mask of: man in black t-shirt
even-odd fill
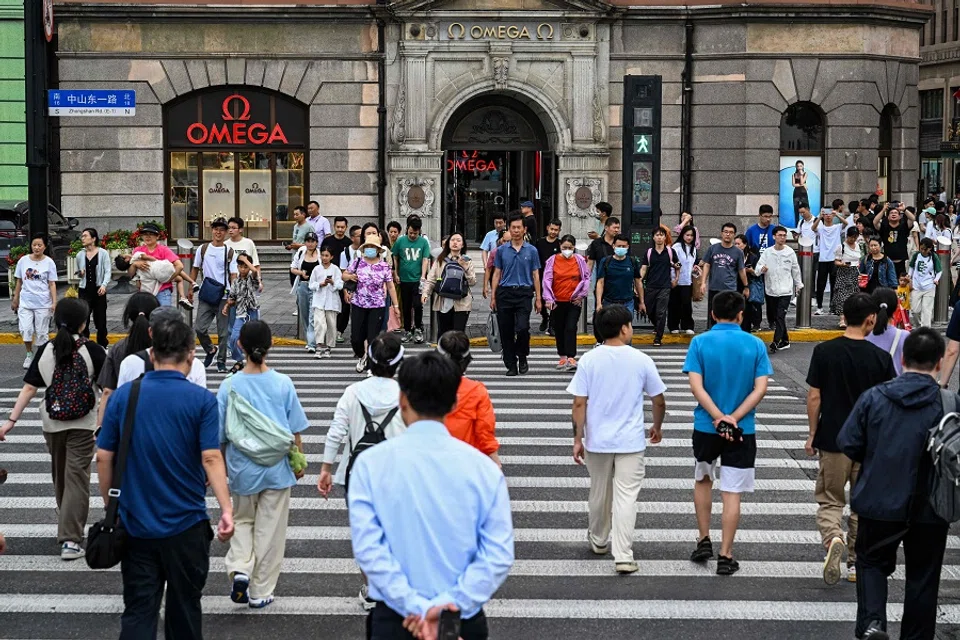
[[[595,294],[597,278],[597,268],[602,259],[614,255],[614,245],[616,237],[620,234],[620,221],[618,217],[608,216],[604,224],[604,231],[603,235],[593,240],[588,247],[586,253],[587,264],[591,277],[591,284],[588,296],[592,298],[592,304],[590,308],[596,309],[597,301]],[[603,343],[598,335],[597,344]]]
[[[534,215],[534,203],[528,200],[520,203],[520,207],[523,218],[523,222],[525,229],[525,233],[528,242],[532,244],[539,234],[537,227],[536,219]]]
[[[680,265],[672,249],[666,243],[666,232],[663,227],[658,227],[653,234],[654,247],[648,249],[642,258],[641,278],[644,282],[640,297],[640,312],[646,311],[654,325],[655,333],[653,346],[661,346],[662,342],[671,290],[677,283]]]
[[[815,496],[819,505],[816,521],[827,554],[822,575],[827,584],[836,584],[841,578],[840,564],[844,548],[842,515],[845,504],[845,487],[849,483],[852,489],[861,468],[842,453],[837,443],[837,436],[861,394],[876,385],[897,377],[891,355],[865,339],[875,326],[879,306],[869,294],[856,293],[845,301],[843,312],[848,325],[843,336],[817,345],[813,352],[806,381],[809,386],[807,408],[810,435],[805,444],[806,453],[811,456],[819,454],[819,468],[816,484]],[[847,552],[848,580],[855,581],[857,515],[851,512],[848,519]]]
[[[559,236],[561,229],[561,222],[557,218],[549,222],[547,226],[547,235],[537,240],[534,246],[538,253],[540,261],[540,273],[541,284],[542,286],[543,276],[547,260],[554,255],[560,253],[560,243]],[[549,310],[547,306],[543,304],[541,312],[542,318],[540,329],[541,332],[546,331],[549,335],[553,335],[553,329],[549,321],[550,319]]]
[[[338,216],[334,218],[334,233],[325,237],[321,245],[321,250],[325,247],[329,247],[333,256],[332,263],[337,266],[341,265],[341,257],[352,245],[351,235],[347,233],[348,221],[346,217]],[[338,342],[342,341],[342,334],[348,326],[350,313],[350,305],[346,304],[343,288],[339,293],[341,300],[341,309],[337,319]],[[347,255],[349,263],[349,252]]]
[[[889,209],[886,203],[883,209],[876,215],[873,222],[883,245],[885,255],[893,261],[898,278],[904,276],[906,272],[906,261],[908,257],[907,243],[916,218],[914,214],[908,210],[901,211],[897,208]]]

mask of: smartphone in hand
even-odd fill
[[[437,639],[440,640],[459,640],[461,625],[461,615],[459,611],[452,611],[445,609],[440,614]]]

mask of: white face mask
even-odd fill
[[[574,250],[565,249],[561,251],[561,252],[564,257],[569,259],[574,254]]]

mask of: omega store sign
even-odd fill
[[[450,23],[442,23],[439,30],[440,40],[461,41],[551,41],[559,38],[559,25],[551,23],[521,22],[507,24],[500,22],[454,22]]]

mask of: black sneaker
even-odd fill
[[[245,604],[249,602],[248,590],[249,584],[249,577],[241,573],[235,573],[230,598],[234,603]]]
[[[862,640],[889,640],[889,636],[886,632],[882,630],[882,624],[878,621],[872,621],[862,636]]]
[[[778,346],[778,350],[786,350],[790,348],[790,343],[786,342],[781,342]]]
[[[520,375],[526,375],[529,371],[529,366],[528,361],[524,358],[520,358],[519,363],[518,370]]]
[[[777,352],[778,348],[777,343],[773,342],[769,345],[769,352],[772,354]]]
[[[213,362],[217,355],[217,349],[212,350],[214,351],[207,352],[203,362],[205,368],[209,368]]]
[[[506,372],[506,376],[509,377],[514,377],[518,376],[518,370],[515,368],[508,368]]]
[[[739,570],[739,563],[732,558],[719,555],[717,562],[717,569],[716,571],[717,575],[731,575],[735,573]]]
[[[552,325],[547,327],[546,332],[547,335],[552,337],[555,336],[555,332],[553,326],[552,328]]]
[[[651,346],[658,347],[662,346],[662,340],[660,339],[654,339]]]
[[[697,563],[704,563],[709,559],[713,557],[712,543],[709,536],[706,536],[699,541],[695,550],[691,555],[690,560]]]
[[[539,327],[539,331],[542,332],[546,331],[549,323],[547,318],[543,318],[541,322]]]
[[[217,369],[218,373],[227,373],[227,370],[226,363],[218,363],[217,365]]]

